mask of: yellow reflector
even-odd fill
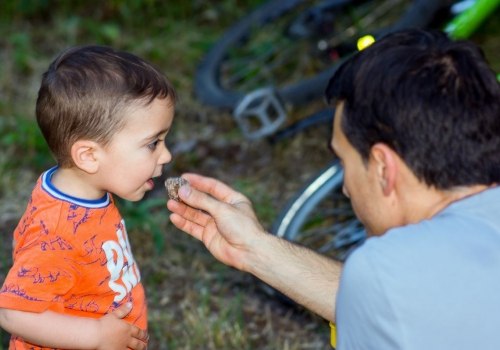
[[[331,322],[329,324],[331,328],[331,345],[334,349],[336,346],[336,325]]]
[[[360,51],[371,45],[374,41],[375,43],[375,39],[374,37],[370,35],[366,35],[366,36],[360,38],[357,42],[357,47],[359,51]]]

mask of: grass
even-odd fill
[[[201,105],[193,96],[193,76],[197,65],[210,45],[233,23],[264,0],[202,0],[166,3],[158,0],[65,1],[61,0],[3,0],[0,5],[0,106],[0,281],[4,279],[11,261],[11,234],[24,210],[34,183],[41,172],[54,164],[34,121],[34,108],[41,75],[58,53],[69,46],[86,43],[110,45],[122,50],[126,50],[152,61],[165,71],[179,92],[180,100],[176,109],[176,119],[167,141],[174,155],[174,160],[163,169],[166,176],[177,176],[186,171],[194,171],[221,179],[250,197],[263,224],[269,227],[281,208],[300,186],[328,161],[330,155],[326,147],[328,129],[323,136],[303,134],[282,144],[273,145],[263,141],[250,142],[242,138],[230,114]],[[149,193],[146,199],[137,203],[119,202],[127,224],[134,255],[140,267],[148,296],[151,342],[151,349],[325,349],[328,343],[328,327],[325,321],[305,310],[285,305],[264,293],[255,278],[221,264],[208,253],[202,244],[176,229],[168,220],[163,189],[157,184],[159,190]],[[500,73],[500,24],[497,11],[472,38],[483,47],[494,69]],[[324,105],[319,104],[295,112],[299,116]]]

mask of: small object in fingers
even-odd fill
[[[181,200],[178,195],[178,191],[181,186],[190,186],[189,182],[183,178],[179,177],[172,177],[167,179],[165,182],[165,186],[167,190],[169,198],[179,202],[181,202]]]

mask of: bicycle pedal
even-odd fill
[[[276,92],[273,88],[262,88],[248,93],[237,105],[233,112],[233,116],[244,136],[249,139],[256,139],[271,135],[285,122],[287,115],[283,104]]]

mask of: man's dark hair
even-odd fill
[[[43,75],[41,86],[39,90],[36,108],[37,122],[52,153],[61,167],[71,167],[73,163],[70,152],[73,142],[82,139],[92,140],[104,146],[108,145],[114,135],[124,127],[126,120],[125,112],[130,105],[137,102],[147,105],[157,98],[168,98],[173,105],[176,101],[176,93],[171,83],[158,67],[132,54],[104,46],[84,45],[69,48],[57,57]]]
[[[489,185],[500,181],[500,84],[479,47],[469,41],[453,41],[442,31],[408,30],[387,35],[366,49],[356,54],[344,63],[332,77],[326,91],[327,100],[333,103],[344,102],[341,126],[348,140],[367,162],[371,146],[380,142],[389,146],[399,155],[420,180],[439,189],[449,189],[456,186],[467,186],[481,184]]]

